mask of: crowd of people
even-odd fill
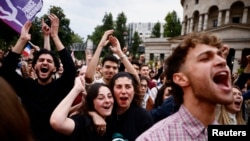
[[[1,89],[0,98],[1,107],[0,109],[1,115],[0,119],[5,123],[0,126],[0,140],[55,141],[79,141],[83,140],[96,141],[106,141],[117,140],[122,141],[163,140],[167,141],[178,140],[208,140],[207,126],[212,124],[233,125],[249,125],[245,102],[250,98],[250,91],[243,91],[246,87],[247,82],[250,78],[250,56],[249,63],[237,79],[232,80],[232,75],[226,61],[229,50],[229,47],[223,44],[220,38],[210,33],[191,33],[185,37],[181,43],[174,49],[172,54],[162,63],[156,69],[145,62],[145,58],[138,59],[128,56],[126,47],[122,48],[112,29],[105,31],[93,55],[88,57],[86,64],[78,62],[74,55],[64,47],[58,35],[60,21],[55,14],[50,14],[51,27],[42,20],[42,32],[44,36],[44,47],[33,46],[34,51],[29,57],[23,58],[22,53],[25,46],[32,38],[29,33],[32,24],[29,20],[24,24],[19,38],[14,46],[6,53],[0,52],[1,65],[0,70],[0,84]],[[102,49],[109,47],[113,54],[105,56],[101,56]],[[50,45],[50,38],[55,43],[56,52],[52,51]]]

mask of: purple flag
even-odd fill
[[[0,3],[0,19],[11,27],[16,31],[19,33],[21,32],[21,29],[25,22],[29,20],[30,21],[32,21],[35,17],[36,14],[41,10],[43,5],[43,1],[41,0],[1,0]]]

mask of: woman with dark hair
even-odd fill
[[[150,114],[145,109],[141,107],[142,97],[139,90],[139,84],[135,77],[131,74],[126,72],[120,72],[115,75],[112,78],[110,82],[110,89],[115,99],[114,108],[112,114],[112,123],[110,131],[113,137],[117,134],[121,134],[124,138],[130,141],[132,141],[136,139],[139,135],[145,131],[150,127],[153,125],[153,120]]]
[[[73,88],[70,92],[61,102],[56,108],[52,114],[50,120],[51,125],[56,131],[69,136],[72,141],[80,140],[93,141],[102,140],[106,140],[107,136],[105,133],[106,129],[106,125],[97,127],[93,123],[92,119],[88,113],[90,111],[94,111],[103,118],[105,119],[110,116],[113,108],[114,100],[111,92],[107,85],[100,83],[94,83],[89,89],[85,98],[83,105],[82,112],[69,117],[70,112],[72,104],[74,100],[80,93],[85,91],[85,82],[82,76],[76,78],[75,84]]]
[[[143,102],[142,100],[141,106],[147,110],[148,111],[153,109],[154,103],[153,97],[151,95],[151,91],[149,87],[149,81],[150,81],[148,77],[144,76],[141,75],[140,78],[140,92],[143,97]]]

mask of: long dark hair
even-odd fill
[[[154,108],[158,108],[157,107],[162,105],[163,101],[164,103],[163,97],[165,90],[167,87],[171,87],[170,84],[166,83],[167,84],[163,84],[161,87],[161,89],[160,87],[158,91],[155,99]],[[172,91],[170,89],[169,91],[169,95],[172,95]]]
[[[88,111],[96,111],[94,107],[95,107],[93,102],[94,100],[98,95],[99,91],[101,87],[105,87],[109,88],[108,85],[107,85],[103,83],[95,83],[88,89],[87,94],[85,98],[86,99],[85,102],[85,108],[87,108],[83,110]]]

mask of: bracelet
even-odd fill
[[[121,56],[120,58],[121,62],[124,58],[127,58],[127,56],[125,55]]]

